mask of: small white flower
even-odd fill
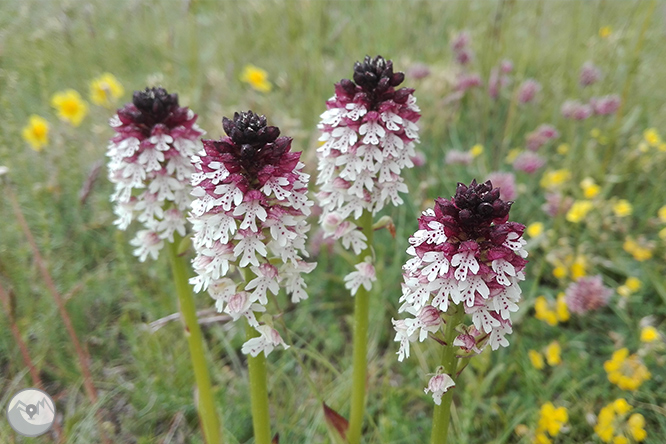
[[[438,373],[429,380],[428,387],[423,390],[426,394],[432,391],[432,396],[434,401],[436,405],[440,405],[443,394],[447,392],[450,388],[455,386],[455,382],[453,380],[448,374],[444,373]]]
[[[261,335],[258,337],[252,338],[244,343],[241,350],[243,354],[248,354],[254,357],[258,356],[262,351],[266,357],[272,352],[274,348],[280,345],[285,349],[290,348],[285,343],[278,332],[269,325],[260,325],[255,328]]]
[[[369,262],[364,261],[356,265],[355,267],[357,271],[349,273],[344,279],[345,283],[345,287],[351,291],[351,295],[354,296],[360,287],[363,286],[367,292],[372,288],[372,282],[376,281],[375,269],[373,265]]]

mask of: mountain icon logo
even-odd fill
[[[7,416],[9,424],[18,434],[28,437],[34,437],[39,436],[47,432],[52,426],[55,419],[55,405],[51,397],[42,390],[34,388],[29,388],[20,391],[13,396],[10,401],[7,408]]]

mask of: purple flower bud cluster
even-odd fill
[[[441,316],[455,310],[463,310],[472,317],[472,326],[462,325],[458,328],[459,334],[454,344],[461,347],[457,356],[467,356],[482,350],[489,342],[492,350],[509,345],[505,335],[512,332],[510,313],[517,311],[521,293],[518,283],[523,280],[527,254],[523,247],[526,243],[522,237],[525,227],[521,224],[507,221],[511,204],[500,199],[500,191],[489,181],[479,184],[473,181],[469,186],[459,183],[454,197],[449,200],[438,198],[434,208],[426,210],[419,219],[419,229],[409,240],[410,246],[406,252],[413,257],[403,266],[404,284],[399,311],[411,314],[415,317],[393,321],[396,332],[395,340],[400,342],[399,361],[409,356],[409,344],[417,339],[422,341],[431,333],[436,333],[443,324]]]
[[[135,217],[144,225],[145,229],[138,232],[131,244],[137,247],[134,252],[142,262],[150,255],[155,260],[166,239],[173,242],[174,231],[185,236],[185,212],[190,203],[190,192],[189,179],[193,169],[189,158],[196,152],[199,138],[205,133],[195,123],[198,116],[187,108],[179,106],[177,94],[169,94],[162,88],[146,88],[146,91],[135,91],[132,102],[126,105],[109,121],[116,134],[109,143],[107,154],[109,158],[109,180],[115,184],[115,192],[110,199],[117,204],[114,211],[118,218],[114,223],[124,231]]]
[[[229,313],[235,321],[243,316],[261,335],[246,342],[242,351],[254,356],[263,351],[267,356],[276,345],[285,345],[276,330],[257,322],[255,313],[263,312],[268,302],[268,291],[276,296],[282,284],[294,303],[307,298],[305,283],[300,273],[309,273],[316,265],[302,261],[308,255],[305,249],[306,234],[309,228],[306,219],[314,203],[307,198],[309,175],[302,172],[303,164],[299,161],[301,153],[290,151],[292,138],[279,137],[280,131],[277,127],[267,125],[266,118],[250,111],[235,114],[233,119],[224,118],[223,126],[227,136],[219,140],[203,140],[204,149],[193,160],[196,171],[191,177],[195,199],[192,205],[191,221],[195,235],[193,241],[197,254],[193,262],[197,276],[190,280],[196,292],[207,290],[216,303],[217,311]],[[226,277],[235,267],[240,269],[249,268],[254,276],[238,288],[236,283]]]

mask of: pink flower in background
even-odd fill
[[[471,38],[467,31],[462,31],[454,37],[451,43],[451,47],[453,51],[456,62],[461,65],[464,66],[472,62],[474,57],[474,54],[472,50],[469,46]]]
[[[490,73],[488,83],[488,93],[491,98],[495,99],[499,97],[501,90],[507,87],[511,82],[511,78],[507,75],[512,72],[513,68],[512,62],[508,60],[501,61],[500,67],[494,67]]]
[[[564,117],[569,119],[578,120],[584,120],[590,117],[593,113],[593,109],[589,104],[584,104],[577,100],[568,100],[563,103],[561,108],[561,112]]]
[[[574,313],[583,314],[589,311],[596,310],[607,305],[610,298],[613,292],[610,288],[604,286],[602,281],[601,274],[596,276],[584,277],[575,282],[571,283],[566,290],[566,294],[565,301],[570,311]]]
[[[590,61],[586,61],[583,65],[580,72],[579,79],[579,84],[584,87],[591,85],[597,82],[601,77],[601,71]]]
[[[535,130],[530,133],[526,136],[526,144],[528,149],[532,151],[536,151],[542,146],[549,141],[558,138],[559,134],[557,130],[551,125],[546,124],[542,124]]]
[[[519,103],[524,104],[532,102],[535,98],[536,94],[541,90],[541,85],[536,80],[532,79],[527,79],[520,85],[517,98]]]
[[[197,254],[193,262],[197,276],[189,280],[196,292],[207,290],[216,303],[217,311],[229,313],[235,321],[243,316],[262,335],[245,343],[242,352],[254,356],[263,351],[267,356],[276,345],[285,345],[276,330],[258,323],[255,313],[265,312],[269,293],[277,296],[280,286],[285,288],[293,303],[306,299],[305,282],[300,274],[312,271],[316,264],[304,262],[306,234],[309,228],[306,219],[313,204],[307,197],[309,176],[301,171],[304,166],[299,160],[301,152],[290,152],[292,139],[287,137],[279,137],[280,131],[277,127],[267,125],[266,118],[250,112],[235,113],[233,120],[224,117],[223,126],[227,136],[219,140],[203,140],[204,150],[192,158],[196,171],[191,177],[195,199],[192,205],[191,219],[194,232],[193,243]],[[241,284],[242,289],[225,276],[235,268],[251,270],[252,279]]]
[[[597,98],[590,98],[590,105],[596,115],[609,115],[614,114],[618,110],[621,103],[621,98],[616,94],[608,95]]]
[[[510,201],[514,200],[517,196],[516,187],[516,179],[514,174],[509,172],[492,172],[487,176],[487,180],[488,180],[496,187],[500,190],[500,199],[506,201]]]
[[[451,49],[456,52],[466,48],[470,44],[471,38],[468,31],[462,31],[455,35],[451,42]]]
[[[436,198],[435,208],[426,210],[419,219],[419,228],[409,240],[408,254],[412,256],[403,267],[404,284],[399,313],[406,312],[415,317],[393,322],[396,333],[395,341],[400,342],[399,361],[409,356],[409,342],[423,341],[443,325],[441,318],[454,304],[471,316],[474,329],[464,324],[456,329],[461,332],[455,343],[463,345],[465,350],[482,350],[489,343],[493,350],[509,345],[505,335],[512,332],[510,313],[517,311],[521,293],[518,283],[524,279],[523,270],[527,262],[522,235],[525,227],[515,222],[507,222],[512,202],[504,202],[500,197],[500,190],[493,187],[490,181],[480,184],[473,181],[469,186],[459,183],[454,197],[449,200]],[[437,392],[435,388],[429,386],[430,391]]]
[[[416,63],[410,67],[407,72],[407,77],[412,78],[417,80],[425,78],[429,76],[431,72],[429,67],[425,64],[421,63]]]
[[[546,203],[542,206],[542,210],[551,217],[555,217],[562,214],[566,214],[573,204],[573,198],[569,196],[565,197],[558,193],[546,193]]]
[[[116,203],[114,213],[119,217],[114,223],[122,230],[126,229],[135,217],[145,226],[130,243],[136,247],[134,253],[142,262],[149,256],[155,260],[166,239],[173,243],[174,231],[184,237],[186,220],[184,214],[190,203],[190,189],[189,178],[194,169],[190,161],[204,132],[196,125],[197,115],[187,108],[179,106],[177,94],[169,94],[162,88],[146,88],[146,90],[134,92],[132,103],[127,104],[109,121],[116,134],[109,143],[107,154],[110,159],[108,167],[110,181],[115,184],[115,192],[110,199]]]
[[[471,88],[478,87],[482,86],[483,83],[480,75],[476,73],[461,73],[458,78],[456,87],[458,91],[464,92]]]
[[[522,171],[530,174],[534,173],[545,165],[546,161],[542,157],[535,153],[531,151],[527,151],[522,153],[517,156],[513,163],[513,168],[518,171]]]
[[[468,151],[453,150],[449,150],[445,156],[445,164],[456,165],[456,164],[463,165],[470,165],[473,160],[473,155]]]
[[[500,63],[501,72],[505,74],[510,74],[513,70],[513,64],[511,60],[505,59]]]

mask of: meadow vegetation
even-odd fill
[[[222,117],[252,109],[293,139],[292,151],[301,151],[306,171],[316,177],[317,122],[338,81],[351,77],[354,62],[380,53],[406,74],[404,86],[414,88],[421,112],[417,166],[402,173],[410,191],[403,206],[383,209],[395,224],[395,237],[386,229],[375,232],[377,281],[372,288],[364,443],[428,443],[434,400],[422,391],[434,370],[435,350],[415,343],[410,358],[399,364],[391,319],[397,317],[408,238],[417,230],[417,217],[439,197],[451,198],[458,182],[493,180],[514,202],[510,219],[526,225],[529,255],[520,310],[514,315],[509,347],[481,353],[462,374],[455,392],[450,437],[455,444],[640,442],[658,444],[666,441],[666,163],[665,4],[654,1],[410,1],[74,1],[0,1],[0,165],[9,168],[0,178],[0,283],[11,299],[0,318],[0,331],[8,331],[14,318],[48,393],[55,398],[68,444],[100,442],[100,429],[116,443],[201,443],[187,344],[178,320],[152,324],[178,311],[167,258],[138,262],[129,243],[134,228],[122,233],[113,225],[112,184],[106,179],[106,146],[113,133],[107,121],[137,90],[162,85],[199,116],[198,124],[212,140],[223,136]],[[322,401],[347,417],[349,409],[353,304],[342,278],[353,269],[351,254],[322,238],[315,215],[307,246],[318,267],[307,276],[309,300],[281,306],[284,338],[292,347],[275,351],[268,359],[272,427],[283,443],[328,443]],[[243,327],[216,315],[213,300],[201,292],[197,297],[214,392],[229,443],[253,443]],[[87,398],[77,356],[12,207],[8,190],[15,194],[79,336],[91,357],[91,373],[100,397],[94,406]],[[13,335],[0,334],[0,405],[33,381]],[[91,82],[110,72],[119,84],[107,98],[91,96]],[[0,419],[0,442],[26,442]],[[69,99],[71,118],[58,113]]]

